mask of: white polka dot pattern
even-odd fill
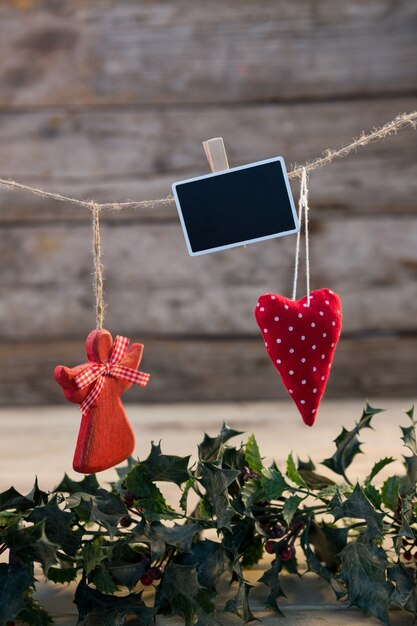
[[[340,334],[341,326],[341,304],[338,295],[327,289],[313,291],[309,304],[306,297],[294,302],[277,294],[268,294],[261,296],[255,309],[255,315],[266,345],[268,354],[281,376],[283,383],[299,409],[306,424],[313,425],[316,418],[318,407],[326,386],[334,354]]]

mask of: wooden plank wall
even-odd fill
[[[339,147],[361,132],[417,107],[417,5],[415,0],[259,0],[163,1],[111,0],[52,3],[47,0],[17,0],[0,3],[0,176],[82,198],[117,200],[166,197],[172,181],[209,171],[200,141],[223,135],[231,166],[283,154],[289,164],[311,159],[327,147]],[[146,343],[143,368],[154,375],[148,389],[129,392],[130,401],[242,400],[283,397],[285,393],[266,354],[252,314],[258,295],[269,290],[290,294],[295,239],[287,238],[199,258],[188,258],[174,207],[106,214],[101,218],[108,309],[106,327]],[[329,397],[415,395],[417,384],[417,135],[411,130],[403,132],[315,173],[310,182],[312,287],[328,286],[340,292],[344,305],[344,332],[328,388]],[[0,395],[2,404],[61,402],[61,391],[52,379],[52,369],[58,362],[73,365],[82,361],[84,338],[93,325],[89,211],[2,189],[0,193]]]

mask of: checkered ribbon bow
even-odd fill
[[[123,379],[140,386],[146,386],[150,378],[149,374],[121,365],[120,362],[125,355],[130,339],[122,336],[116,336],[111,352],[109,360],[105,363],[90,363],[82,372],[75,377],[75,382],[78,388],[82,389],[91,384],[92,382],[97,381],[89,394],[80,405],[81,413],[86,414],[95,401],[100,395],[106,382],[106,377],[109,376],[120,379]]]

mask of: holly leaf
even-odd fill
[[[238,560],[236,559],[233,565],[233,569],[238,581],[238,589],[234,597],[228,600],[224,608],[224,612],[232,612],[243,620],[244,624],[256,619],[253,615],[249,603],[249,594],[253,586],[244,578],[241,566]]]
[[[102,525],[107,529],[112,538],[116,533],[121,519],[127,516],[128,512],[125,506],[118,496],[112,493],[105,491],[105,496],[91,499],[91,508],[90,521],[92,521]]]
[[[142,525],[137,527],[137,532],[135,535],[137,540],[146,542],[150,545],[153,559],[158,558],[164,554],[167,546],[172,546],[183,552],[190,552],[192,543],[194,537],[201,529],[201,525],[197,523],[170,526],[166,526],[160,523]]]
[[[43,491],[39,487],[37,477],[36,478],[32,490],[26,495],[26,499],[31,500],[35,506],[39,506],[48,502],[48,493]]]
[[[298,466],[298,471],[299,475],[305,483],[307,487],[313,490],[322,490],[335,485],[334,481],[314,471],[305,469],[301,469]]]
[[[321,527],[307,525],[303,531],[300,540],[301,547],[305,555],[308,568],[308,571],[313,572],[322,578],[331,585],[334,590],[335,579],[333,574],[327,567],[322,564],[322,560],[330,561],[328,551],[335,560],[331,549],[326,539],[325,533]],[[315,548],[314,553],[311,547],[311,542]],[[314,533],[310,531],[314,528]]]
[[[81,521],[88,522],[94,522],[101,525],[108,530],[111,537],[115,535],[121,519],[128,515],[128,510],[121,500],[118,495],[103,489],[104,490],[100,490],[98,497],[87,493],[74,493],[66,498],[67,507],[75,510]]]
[[[332,485],[330,485],[321,489],[315,494],[317,498],[325,501],[328,499],[332,500],[338,492],[340,487],[336,484]]]
[[[219,580],[226,568],[228,563],[224,547],[222,543],[206,539],[195,541],[191,547],[191,552],[181,554],[181,563],[195,566],[198,576],[199,583],[204,587],[214,592],[216,591]]]
[[[269,588],[269,593],[265,603],[267,607],[282,616],[284,615],[278,605],[278,599],[281,597],[286,597],[281,585],[280,578],[279,579],[281,568],[281,559],[278,557],[273,561],[270,569],[265,572],[259,580]]]
[[[217,523],[217,529],[226,528],[231,531],[231,520],[235,512],[230,505],[227,491],[229,487],[241,473],[237,470],[227,469],[222,469],[218,464],[211,462],[206,462],[199,465],[201,472],[201,477],[200,481],[206,491],[206,494],[213,507]]]
[[[351,495],[334,508],[332,513],[336,521],[345,517],[365,520],[367,527],[367,534],[371,537],[381,536],[382,532],[382,525],[384,514],[376,512],[369,500],[365,495],[359,484],[357,484],[354,489]]]
[[[376,489],[374,485],[370,483],[365,483],[363,489],[366,496],[373,506],[378,509],[381,507],[382,500],[380,492]]]
[[[245,512],[247,515],[251,515],[251,510],[254,504],[258,501],[265,500],[266,496],[266,492],[263,488],[261,481],[258,479],[250,479],[242,486],[241,493],[241,497],[245,508]]]
[[[307,533],[303,538],[304,541],[308,541],[314,548],[314,555],[319,559],[320,563],[324,563],[327,570],[332,573],[336,571],[340,563],[339,554],[346,545],[349,531],[345,528],[339,528],[335,526],[329,525],[323,522],[319,525],[311,521],[306,528]],[[313,566],[310,562],[311,569],[321,576],[324,574],[316,570],[318,565]],[[337,592],[332,583],[331,583],[336,594]]]
[[[137,505],[143,508],[143,512],[146,519],[154,519],[171,518],[177,516],[171,507],[169,507],[163,495],[157,486],[150,479],[146,470],[142,464],[137,464],[126,476],[125,480],[129,491],[134,494]]]
[[[403,610],[408,611],[416,615],[417,609],[416,580],[416,571],[414,567],[406,567],[400,563],[388,568],[388,579],[395,584],[395,588],[390,598],[390,604],[398,607]]]
[[[249,436],[244,448],[244,453],[246,461],[249,467],[252,471],[260,474],[263,469],[263,464],[258,445],[254,434]]]
[[[120,482],[122,482],[125,477],[129,472],[129,471],[139,462],[133,458],[135,457],[129,456],[127,460],[126,461],[126,465],[120,466],[122,467],[117,467],[115,468],[119,478]]]
[[[56,562],[56,553],[59,546],[51,542],[45,534],[45,519],[33,525],[22,528],[10,527],[3,536],[3,540],[9,548],[24,563],[30,563],[34,561],[41,563],[43,570],[46,576],[49,567]]]
[[[87,576],[106,558],[106,554],[104,549],[102,545],[92,542],[84,544],[84,545],[81,551],[81,555],[83,562],[83,566]]]
[[[172,455],[168,455],[162,454],[161,450],[160,441],[157,446],[151,441],[151,451],[147,459],[140,464],[146,471],[151,481],[156,482],[172,482],[180,486],[189,479],[188,467],[190,456],[183,457]]]
[[[298,462],[297,467],[298,471],[314,471],[316,467],[314,463],[310,457],[309,456],[308,461],[304,461],[299,458],[298,457]]]
[[[417,456],[413,454],[413,455],[407,457],[403,457],[406,470],[406,476],[400,480],[400,488],[401,492],[406,493],[411,493],[414,491],[417,480]]]
[[[0,563],[0,623],[5,624],[8,619],[12,620],[18,616],[20,612],[26,608],[27,604],[26,597],[29,592],[33,590],[34,580],[32,563],[22,564],[11,566],[5,563]]]
[[[281,472],[276,467],[272,467],[264,470],[262,475],[261,482],[262,487],[266,495],[266,499],[271,500],[275,500],[281,497],[284,491],[290,488]]]
[[[282,515],[287,525],[291,525],[290,524],[293,518],[298,509],[299,505],[304,498],[294,495],[287,498],[282,509]]]
[[[377,414],[381,413],[384,410],[374,408],[367,404],[359,421],[352,430],[348,431],[343,427],[341,432],[335,440],[336,450],[332,457],[324,460],[322,464],[343,477],[348,482],[346,475],[346,470],[350,465],[357,454],[361,452],[360,448],[361,444],[357,435],[365,428],[372,428],[371,423],[372,418]]]
[[[405,411],[406,415],[413,421],[414,419],[414,406],[412,406],[409,410]]]
[[[61,510],[58,505],[56,495],[48,503],[42,506],[37,506],[31,513],[27,519],[31,522],[35,523],[45,519],[45,531],[48,538],[54,543],[59,545],[69,556],[74,556],[81,543],[82,531],[71,530],[71,524],[75,515],[71,512]]]
[[[245,624],[256,619],[250,609],[249,600],[249,594],[253,587],[254,586],[246,581],[239,581],[239,584],[237,592],[234,597],[228,600],[224,609],[225,612],[232,612],[242,619]]]
[[[47,578],[54,583],[63,584],[71,582],[76,579],[77,575],[77,567],[53,567],[53,566],[48,569]]]
[[[381,497],[383,504],[391,510],[395,512],[397,508],[398,502],[400,484],[400,480],[398,476],[394,475],[386,479],[382,486],[381,491]]]
[[[140,593],[133,593],[126,596],[120,597],[104,594],[99,591],[88,586],[83,578],[77,587],[74,602],[78,608],[79,616],[79,622],[86,620],[89,616],[93,616],[99,619],[104,626],[119,626],[129,614],[135,614],[143,624],[147,625],[151,623],[155,615],[155,609],[146,607],[142,599]]]
[[[412,501],[410,502],[409,498],[405,497],[399,497],[398,502],[398,509],[395,514],[400,515],[401,523],[400,528],[396,530],[397,537],[396,538],[396,543],[397,553],[399,554],[402,542],[402,538],[406,538],[414,542],[415,538],[414,531],[411,525],[413,522],[414,514],[413,508],[414,506]]]
[[[171,561],[165,569],[164,576],[158,589],[158,601],[169,606],[169,611],[171,615],[178,615],[183,618],[186,626],[192,626],[196,624],[207,626],[215,623],[213,616],[215,609],[214,601],[215,593],[205,588],[199,583],[197,571],[195,565],[188,565],[178,564]]]
[[[162,524],[152,525],[152,532],[151,536],[153,541],[156,539],[163,542],[169,546],[174,547],[183,552],[190,552],[194,538],[201,530],[201,525],[198,523],[192,523],[190,524],[181,524],[183,525],[176,524],[172,526],[166,526]]]
[[[385,457],[375,463],[370,473],[366,478],[365,480],[365,484],[371,482],[374,478],[383,468],[392,463],[395,459],[392,457]]]
[[[143,553],[136,550],[124,539],[114,543],[111,555],[105,564],[113,579],[118,583],[132,590],[138,582],[140,578],[149,568],[149,560],[143,557]]]
[[[21,514],[19,513],[15,513],[8,511],[2,511],[4,512],[0,512],[0,531],[7,527],[12,526],[17,524],[23,519]]]
[[[224,446],[222,452],[222,466],[225,468],[236,469],[242,472],[244,467],[247,463],[243,447],[237,449],[237,448],[230,446]]]
[[[402,430],[402,435],[401,439],[403,440],[405,446],[410,449],[413,455],[417,455],[417,446],[415,426],[414,420],[412,418],[412,424],[408,427],[404,427],[400,426],[401,432]]]
[[[251,568],[257,564],[261,561],[264,551],[264,545],[261,537],[257,536],[259,537],[254,537],[250,545],[246,547],[241,561],[242,569]]]
[[[179,503],[180,508],[186,513],[187,509],[187,503],[188,495],[190,491],[195,483],[195,479],[194,476],[191,476],[184,485],[181,497]]]
[[[233,437],[243,434],[244,433],[232,429],[224,422],[220,432],[215,438],[209,436],[205,433],[203,441],[198,446],[199,459],[202,461],[209,461],[216,460],[224,444]]]
[[[4,511],[8,509],[15,509],[20,511],[24,511],[28,509],[31,509],[34,505],[33,501],[24,496],[17,491],[14,487],[10,487],[8,490],[0,494],[0,511]]]
[[[351,605],[356,606],[366,614],[374,616],[389,626],[389,618],[388,611],[389,603],[393,590],[393,585],[385,579],[388,563],[385,551],[370,542],[358,542],[347,544],[340,554],[341,564],[339,578],[346,585],[347,595]]]
[[[94,569],[91,574],[89,579],[95,586],[98,591],[105,594],[113,594],[120,590],[119,589],[112,577],[109,571],[103,561],[99,566]]]
[[[55,492],[73,494],[81,492],[87,493],[92,495],[96,495],[104,491],[100,486],[95,474],[85,475],[81,481],[73,481],[65,472],[64,477],[61,481],[52,491]]]
[[[292,452],[290,452],[287,458],[286,467],[286,473],[289,479],[297,485],[306,488],[307,486],[305,482],[299,473],[296,467],[293,457]]]

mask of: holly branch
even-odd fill
[[[416,616],[417,522],[415,500],[417,472],[417,435],[413,408],[407,412],[407,424],[400,429],[405,449],[403,474],[391,475],[380,485],[379,472],[395,460],[390,456],[372,464],[362,484],[350,481],[351,466],[361,449],[360,432],[375,425],[375,417],[383,412],[368,405],[351,431],[344,428],[335,440],[335,452],[321,463],[332,477],[322,474],[311,460],[297,462],[291,452],[282,471],[275,462],[267,465],[262,457],[254,434],[234,447],[229,441],[243,434],[224,425],[216,437],[205,436],[198,448],[197,460],[163,453],[160,444],[153,444],[145,460],[130,459],[125,466],[117,468],[117,480],[105,489],[92,474],[77,482],[66,476],[49,494],[40,489],[37,482],[26,496],[12,488],[0,494],[0,553],[7,555],[8,562],[0,563],[0,626],[14,626],[18,621],[41,626],[52,623],[52,619],[36,599],[36,580],[40,571],[57,586],[72,583],[80,622],[93,615],[106,626],[121,625],[132,614],[147,626],[157,615],[180,616],[186,626],[195,624],[214,625],[221,610],[237,614],[245,623],[254,619],[250,599],[251,588],[245,572],[263,559],[268,564],[259,582],[264,590],[265,605],[272,611],[282,614],[287,576],[311,571],[331,586],[338,600],[345,601],[389,625],[389,609],[395,606]],[[168,504],[159,486],[163,482],[173,483],[180,490],[177,508]],[[219,589],[220,579],[229,581],[231,593],[225,605]],[[154,588],[154,594],[143,593]]]

